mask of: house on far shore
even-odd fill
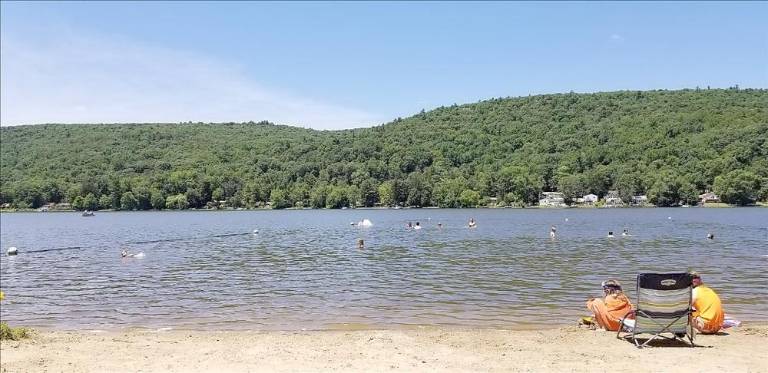
[[[582,203],[586,205],[593,205],[598,202],[599,199],[597,195],[593,194],[586,194],[588,195],[584,195],[582,199]]]
[[[2,203],[4,204],[0,205],[0,208],[6,209],[4,208],[10,208],[11,206],[11,204],[9,203]]]
[[[604,199],[605,201],[605,206],[608,207],[616,207],[623,206],[624,204],[620,197],[618,193],[618,191],[608,191],[608,192]]]
[[[633,196],[631,201],[631,205],[634,206],[643,206],[648,204],[648,199],[646,195],[639,195],[637,196]]]
[[[566,207],[565,201],[563,193],[559,192],[543,192],[542,197],[539,201],[539,206],[546,207]]]
[[[69,203],[63,202],[55,205],[55,209],[58,210],[73,210],[73,208],[71,204]]]
[[[701,204],[712,203],[717,203],[721,202],[719,198],[715,193],[707,191],[703,194],[699,195],[699,200]]]

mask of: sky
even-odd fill
[[[319,2],[4,2],[0,3],[0,125],[49,123],[218,122],[268,121],[316,129],[336,129],[373,126],[442,106],[475,102],[491,98],[549,93],[692,88],[768,87],[768,2],[562,2]]]

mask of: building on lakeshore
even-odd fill
[[[719,196],[712,192],[707,191],[699,196],[699,200],[702,205],[708,203],[717,203],[721,202]]]
[[[618,191],[608,191],[604,199],[606,208],[607,207],[619,207],[624,205],[624,204],[619,195]]]
[[[648,204],[648,199],[646,195],[638,195],[632,197],[631,204],[633,206],[643,206]]]
[[[593,205],[597,203],[599,199],[597,195],[593,194],[586,194],[588,195],[584,195],[582,199],[582,203],[585,205]]]
[[[543,192],[542,197],[539,201],[539,206],[546,207],[566,207],[565,201],[563,193],[559,192]]]

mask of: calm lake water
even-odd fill
[[[194,329],[277,329],[388,328],[416,325],[522,328],[548,324],[574,324],[579,316],[588,314],[584,306],[586,297],[601,295],[600,280],[617,277],[634,300],[634,279],[638,272],[699,270],[708,284],[719,292],[729,314],[740,320],[768,320],[766,269],[768,265],[768,208],[703,209],[679,208],[675,209],[507,209],[492,210],[456,209],[182,212],[104,212],[87,218],[75,213],[16,213],[0,215],[1,242],[0,281],[6,297],[0,309],[0,318],[12,324],[65,329],[117,329],[127,327]],[[143,259],[121,259],[120,250],[146,253]],[[349,223],[369,218],[374,226],[360,229]],[[19,255],[11,258],[3,253],[11,246],[19,247]],[[423,230],[406,230],[408,221],[421,223]],[[479,222],[476,230],[465,227],[470,216]],[[549,239],[550,224],[557,226],[557,239]],[[356,249],[356,239],[365,239],[365,250]],[[625,226],[633,236],[620,237]],[[607,231],[614,231],[618,237],[606,239]],[[714,233],[715,241],[705,240],[708,232]]]

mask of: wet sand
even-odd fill
[[[125,332],[43,331],[30,340],[0,342],[0,367],[2,372],[243,372],[345,371],[349,372],[394,371],[450,372],[569,371],[622,371],[645,372],[672,371],[717,372],[768,372],[768,323],[745,324],[722,335],[698,335],[696,342],[702,347],[692,348],[676,343],[663,342],[641,350],[629,342],[615,338],[615,333],[568,327],[545,330],[507,330],[422,328],[398,330],[309,331],[291,332],[228,331],[224,332],[134,330]]]

